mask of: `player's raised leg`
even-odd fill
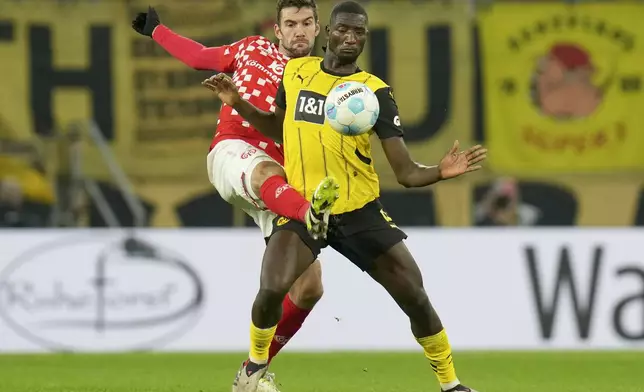
[[[254,192],[270,210],[281,216],[305,222],[309,231],[314,238],[326,236],[330,208],[339,196],[337,190],[339,186],[334,179],[328,177],[322,180],[315,191],[311,203],[298,192],[288,184],[283,167],[273,161],[265,161],[258,164],[254,169],[251,176],[251,186]]]
[[[310,203],[294,189],[288,184],[283,167],[274,161],[265,161],[258,164],[251,173],[251,186],[254,193],[263,201],[267,208],[274,212],[278,215],[304,222],[308,211],[310,207]]]
[[[375,260],[373,267],[368,271],[371,276],[387,290],[400,307],[410,319],[412,332],[424,350],[425,355],[441,386],[442,391],[459,392],[476,392],[461,384],[456,375],[450,344],[447,335],[439,317],[430,302],[424,288],[421,273],[414,259],[405,244],[401,241]]]
[[[263,259],[260,281],[260,288],[253,304],[251,317],[249,358],[242,365],[233,384],[233,392],[255,392],[260,381],[266,372],[270,355],[270,347],[275,336],[278,322],[282,315],[282,302],[292,286],[296,281],[313,263],[319,250],[314,254],[311,247],[303,242],[296,232],[288,230],[281,230],[274,233],[269,240]]]

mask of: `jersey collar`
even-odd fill
[[[354,73],[348,74],[343,74],[332,71],[328,69],[324,66],[324,61],[323,59],[320,63],[321,70],[328,74],[339,77],[344,77],[357,74],[363,72],[359,67],[358,67]]]

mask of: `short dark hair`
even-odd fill
[[[330,20],[332,24],[334,20],[338,14],[343,13],[357,14],[362,15],[368,20],[368,15],[366,11],[363,6],[359,3],[355,1],[344,1],[339,3],[334,6],[331,12]]]
[[[310,8],[313,10],[314,18],[317,23],[318,19],[318,16],[316,0],[278,0],[276,8],[276,19],[278,24],[281,23],[281,11],[286,8],[294,7],[298,9],[305,8]]]

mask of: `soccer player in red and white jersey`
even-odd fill
[[[207,160],[208,177],[223,199],[240,208],[253,218],[265,237],[270,236],[276,214],[306,222],[312,234],[324,235],[328,218],[336,193],[328,189],[310,203],[287,183],[282,165],[284,159],[282,147],[256,130],[231,107],[223,104]],[[235,83],[243,97],[262,110],[275,111],[274,100],[287,60],[310,55],[316,37],[320,31],[315,0],[279,0],[277,4],[277,24],[273,27],[280,44],[273,44],[269,39],[259,36],[250,36],[231,44],[218,47],[206,47],[188,38],[178,35],[162,24],[156,11],[151,6],[146,13],[139,13],[131,24],[138,33],[151,37],[175,58],[195,69],[231,73]],[[268,351],[253,359],[268,363],[300,328],[305,319],[322,295],[321,268],[317,260],[294,284],[282,304],[283,312],[273,340]],[[277,390],[270,377],[263,380],[264,390]],[[319,188],[335,188],[333,181],[325,179]]]

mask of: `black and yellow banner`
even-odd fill
[[[3,4],[0,18],[0,69],[6,77],[0,85],[0,123],[6,124],[0,129],[0,136],[12,140],[29,140],[36,137],[65,131],[71,122],[94,119],[111,146],[120,163],[131,177],[183,176],[187,173],[198,179],[205,176],[204,158],[215,130],[220,103],[213,94],[199,85],[202,80],[214,72],[198,72],[174,59],[150,38],[136,34],[130,26],[132,18],[139,12],[147,10],[148,2],[110,2],[67,4],[47,1]],[[241,37],[254,33],[266,14],[257,15],[243,11],[242,6],[230,6],[227,2],[215,0],[188,6],[178,1],[165,2],[157,8],[162,20],[178,32],[209,46],[233,42]],[[90,143],[85,146],[84,169],[89,176],[106,177],[105,164]]]
[[[201,86],[201,81],[215,73],[214,71],[195,71],[171,56],[159,45],[147,37],[142,36],[127,28],[124,33],[131,46],[131,52],[122,54],[129,56],[133,83],[134,113],[135,122],[132,131],[133,147],[149,161],[160,158],[171,159],[177,155],[204,154],[207,150],[214,133],[219,112],[220,104],[215,95]],[[206,46],[217,46],[231,43],[242,37],[253,33],[259,17],[255,21],[244,23],[244,13],[240,3],[232,6],[221,1],[196,3],[187,8],[184,3],[173,1],[156,8],[163,23],[173,28],[176,32],[199,42]],[[139,1],[137,7],[131,6],[127,14],[134,16],[138,11],[147,9],[147,3]]]
[[[501,172],[519,174],[644,169],[644,42],[644,5],[604,3],[572,6],[551,4],[497,4],[479,16],[481,36],[487,142],[490,149],[490,162],[493,169]]]

